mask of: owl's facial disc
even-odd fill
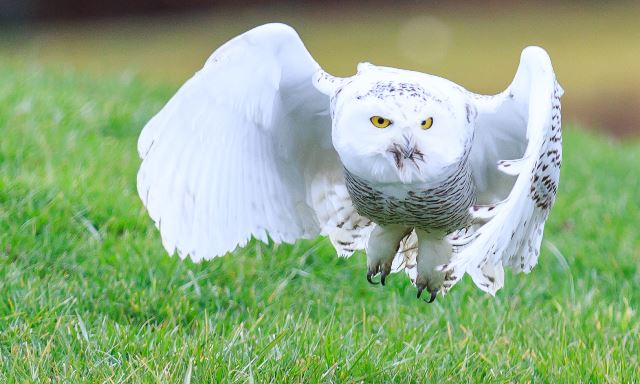
[[[424,185],[441,180],[444,173],[449,171],[462,158],[467,143],[473,135],[472,125],[464,108],[467,104],[464,94],[439,79],[425,75],[376,67],[364,71],[342,82],[330,96],[332,123],[332,143],[337,152],[344,167],[351,173],[371,182],[383,184],[396,183]]]

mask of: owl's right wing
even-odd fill
[[[370,222],[355,213],[344,184],[341,164],[331,142],[331,126],[328,97],[315,89],[311,80],[319,68],[292,27],[280,24],[267,24],[249,31],[229,41],[213,53],[202,69],[183,85],[159,113],[146,124],[139,138],[138,150],[142,160],[137,179],[138,192],[151,217],[160,231],[164,248],[172,255],[176,249],[182,259],[188,255],[195,261],[223,255],[246,243],[252,236],[264,241],[287,242],[328,233],[340,253],[346,255],[363,246],[364,236],[353,236],[352,228],[366,236]]]

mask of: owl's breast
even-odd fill
[[[421,229],[428,232],[447,234],[470,225],[471,218],[469,212],[469,207],[475,203],[475,185],[471,176],[471,171],[465,158],[453,172],[441,182],[433,186],[411,189],[403,194],[393,194],[351,173],[345,167],[345,179],[347,188],[354,205],[359,214],[366,217],[380,225],[398,224]]]

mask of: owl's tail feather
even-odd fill
[[[397,253],[392,264],[391,270],[393,274],[404,270],[411,280],[414,285],[417,274],[417,266],[418,244],[418,240],[415,231],[411,231],[401,242]]]

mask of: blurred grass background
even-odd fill
[[[495,93],[505,88],[515,72],[521,50],[528,45],[540,45],[549,52],[559,79],[568,95],[563,101],[564,113],[570,120],[619,134],[637,134],[640,129],[640,2],[533,2],[517,5],[499,1],[487,3],[469,2],[462,5],[421,3],[392,6],[384,3],[335,5],[328,7],[290,4],[273,7],[225,7],[177,15],[145,16],[101,20],[43,23],[33,26],[16,27],[6,32],[0,46],[0,55],[29,64],[64,66],[99,75],[125,72],[155,82],[179,85],[198,69],[213,50],[231,37],[262,23],[277,21],[288,23],[296,28],[314,57],[328,71],[344,76],[352,74],[357,63],[362,61],[417,70],[446,77],[475,92]]]
[[[619,383],[638,382],[640,375],[640,251],[638,191],[640,187],[638,125],[640,78],[638,7],[637,3],[541,3],[515,7],[505,2],[469,3],[462,5],[384,5],[377,3],[340,5],[217,8],[190,13],[103,19],[53,21],[5,26],[0,39],[0,382],[600,382]],[[326,240],[302,241],[294,245],[253,244],[224,258],[198,264],[165,256],[158,234],[137,196],[134,179],[139,163],[135,144],[141,127],[221,43],[255,25],[273,20],[293,24],[319,63],[337,75],[350,75],[358,61],[415,69],[448,77],[474,91],[492,93],[503,90],[513,77],[522,47],[535,43],[547,48],[564,89],[564,160],[558,200],[548,223],[539,265],[528,275],[506,274],[506,286],[494,299],[482,293],[467,279],[429,307],[415,299],[415,290],[403,275],[393,275],[384,289],[367,285],[364,254],[347,259],[338,259]],[[585,127],[604,132],[583,132]]]

